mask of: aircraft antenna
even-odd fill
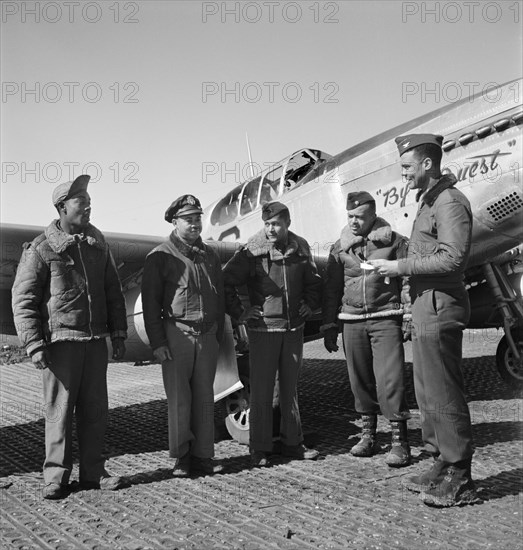
[[[249,163],[251,175],[251,176],[253,179],[255,175],[254,173],[254,169],[251,152],[250,148],[248,134],[246,130],[246,140],[248,155],[249,159]]]

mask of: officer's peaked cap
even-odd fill
[[[173,218],[193,214],[203,214],[200,201],[195,196],[188,194],[181,196],[171,203],[165,213],[165,220],[170,223],[172,222]]]

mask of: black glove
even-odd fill
[[[338,351],[339,348],[337,344],[337,340],[338,332],[337,328],[328,328],[324,333],[324,345],[326,349],[329,353]]]

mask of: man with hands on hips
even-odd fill
[[[303,334],[305,321],[321,303],[321,280],[306,240],[290,231],[290,213],[286,206],[279,202],[270,202],[263,205],[262,212],[263,228],[249,239],[246,245],[239,249],[224,268],[224,279],[227,310],[233,319],[240,323],[246,322],[249,339],[250,385],[250,442],[251,464],[256,467],[268,466],[273,446],[273,392],[276,375],[278,371],[280,395],[282,455],[297,459],[316,459],[319,452],[304,446],[297,394],[298,376],[303,357]],[[244,310],[237,290],[245,284],[247,288],[251,306]]]
[[[426,450],[433,455],[434,463],[429,470],[407,479],[406,489],[420,493],[420,497],[428,506],[445,507],[478,502],[471,474],[473,447],[469,408],[465,397],[463,375],[461,369],[463,331],[466,327],[470,316],[469,300],[464,284],[464,271],[468,260],[471,243],[472,219],[469,201],[455,186],[457,179],[452,173],[441,174],[442,136],[429,134],[413,134],[396,138],[403,178],[411,190],[416,189],[419,206],[413,226],[406,259],[397,261],[377,260],[369,261],[380,275],[391,277],[402,275],[410,276],[413,330],[412,336],[415,392],[421,415],[422,435]]]

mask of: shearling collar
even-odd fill
[[[392,238],[392,228],[384,219],[377,217],[367,237],[367,240],[376,242],[380,242],[385,245],[391,244]],[[352,233],[349,225],[346,225],[342,230],[340,238],[340,246],[342,250],[347,251],[355,245],[363,242],[364,238],[361,236],[357,236]]]
[[[442,175],[438,181],[430,188],[423,192],[419,190],[416,196],[416,201],[420,201],[420,199],[429,206],[432,206],[439,195],[444,190],[454,186],[457,182],[457,179],[455,175],[451,173]]]
[[[104,250],[106,245],[105,239],[102,233],[94,226],[89,223],[83,234],[71,235],[63,231],[59,224],[59,220],[54,220],[45,230],[45,236],[50,246],[55,252],[59,254],[65,251],[70,246],[82,241],[84,241],[91,246]]]
[[[264,228],[248,239],[245,248],[252,256],[262,256],[269,253],[272,260],[283,257],[287,257],[294,253],[305,256],[309,256],[308,248],[304,239],[289,231],[288,234],[288,243],[284,253],[275,248],[274,243],[267,240]]]

